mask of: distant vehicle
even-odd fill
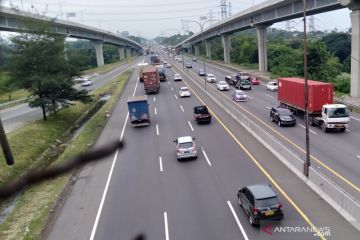
[[[129,97],[127,101],[129,114],[129,118],[132,125],[133,126],[137,127],[138,126],[145,126],[150,125],[150,119],[148,103],[147,96],[145,95],[143,96],[133,96]]]
[[[211,116],[206,106],[204,105],[200,105],[202,106],[197,106],[193,108],[194,120],[198,123],[210,123],[211,121]]]
[[[250,79],[250,75],[249,73],[240,71],[241,72],[239,72],[236,74],[237,78],[237,80],[245,80]]]
[[[245,93],[241,90],[234,90],[232,93],[232,99],[235,101],[247,101],[247,97]]]
[[[284,216],[282,209],[282,205],[279,200],[275,193],[269,185],[261,184],[244,187],[238,190],[237,196],[239,205],[243,208],[246,214],[248,215],[250,224],[255,226],[260,224],[260,221],[265,220],[282,220]]]
[[[156,65],[160,64],[160,60],[157,55],[151,55],[150,57],[150,61],[152,65]]]
[[[179,59],[178,57],[178,62],[182,62],[183,61],[181,57]]]
[[[190,63],[186,63],[186,68],[192,68],[192,64]]]
[[[172,58],[173,56],[173,54],[171,53],[169,53],[169,57]]]
[[[272,91],[277,91],[278,89],[278,83],[273,81],[271,81],[267,83],[267,90]]]
[[[150,66],[146,66],[143,71],[144,87],[146,94],[155,93],[159,93],[160,87],[160,81],[158,72],[156,67],[149,65]]]
[[[252,85],[260,85],[260,81],[255,77],[251,76],[250,79]]]
[[[140,82],[141,82],[145,81],[143,79],[143,71],[145,67],[149,65],[148,63],[139,63],[138,66],[138,72],[139,76],[138,78]]]
[[[167,61],[163,61],[163,64],[166,65],[167,65]]]
[[[235,85],[235,87],[241,90],[242,89],[247,90],[251,90],[251,81],[248,79],[240,79],[239,81],[238,79]]]
[[[278,123],[278,126],[295,126],[296,124],[296,119],[293,114],[288,108],[280,107],[272,107],[270,110],[270,119],[273,123],[274,121]]]
[[[334,87],[332,83],[328,83],[310,80],[308,80],[308,89],[309,101],[308,105],[309,117],[308,121],[310,126],[315,125],[320,126],[323,131],[326,132],[330,129],[337,129],[344,132],[349,126],[350,118],[349,112],[346,106],[342,104],[333,104],[333,97]],[[282,106],[286,107],[295,112],[305,112],[304,88],[305,80],[300,78],[278,78],[279,85],[278,92],[278,100]]]
[[[210,83],[212,83],[216,82],[216,78],[215,78],[214,74],[207,74],[206,77],[206,81]]]
[[[176,81],[181,81],[182,80],[182,76],[179,74],[175,73],[174,76],[173,80]]]
[[[201,76],[205,76],[206,75],[204,70],[203,69],[199,69],[198,71],[198,75]]]
[[[166,66],[167,68],[171,68],[173,66],[169,63],[167,63]]]
[[[235,85],[237,81],[237,76],[235,75],[229,75],[225,76],[225,81],[230,85]]]
[[[229,89],[229,85],[225,82],[227,81],[218,81],[217,84],[217,89],[221,91],[226,90],[228,91]]]
[[[92,85],[92,81],[90,80],[86,80],[82,82],[81,85],[82,87],[91,86]]]
[[[197,148],[195,143],[194,140],[196,139],[190,136],[182,136],[184,137],[179,137],[173,141],[176,143],[176,155],[178,160],[180,160],[188,158],[197,158]]]
[[[197,60],[196,57],[193,57],[192,60],[194,62],[198,61]]]
[[[85,81],[86,81],[90,80],[86,77],[81,76],[83,77],[79,77],[73,78],[73,80],[74,82],[80,84]]]
[[[155,66],[157,69],[159,76],[160,81],[163,82],[161,81],[166,81],[167,79],[167,77],[165,73],[165,69],[164,69],[163,65],[159,65]]]
[[[179,91],[180,98],[181,97],[190,97],[190,92],[188,88],[189,87],[181,87]]]

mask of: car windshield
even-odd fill
[[[349,111],[345,108],[330,108],[329,110],[328,108],[329,115],[327,115],[331,118],[338,118],[349,117]]]
[[[250,81],[248,80],[241,80],[241,84],[250,84]]]
[[[273,206],[278,204],[279,202],[277,197],[270,197],[272,198],[258,199],[256,200],[255,205],[256,207],[260,208],[264,208]]]
[[[278,111],[280,116],[288,116],[292,115],[292,113],[289,109],[285,108],[278,108],[277,111]]]
[[[236,94],[237,96],[241,96],[246,95],[242,92],[237,92]]]
[[[214,77],[214,75],[212,74],[208,74],[208,77]]]
[[[189,148],[193,146],[193,143],[191,142],[185,142],[183,143],[179,143],[179,148]]]
[[[277,83],[275,82],[270,82],[269,85],[272,86],[277,86]]]
[[[228,84],[224,81],[219,81],[219,85],[226,85]]]
[[[182,91],[188,91],[188,88],[184,87],[184,88],[179,89]]]
[[[206,107],[204,106],[199,106],[201,107],[196,107],[195,109],[195,113],[208,113],[208,111]]]

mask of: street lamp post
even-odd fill
[[[203,28],[206,23],[210,21],[211,20],[206,20],[207,18],[206,16],[202,16],[204,17],[200,17],[200,21],[199,21],[191,20],[181,20],[184,22],[193,22],[199,25],[201,31],[201,35],[202,39],[203,48],[206,49],[204,39]],[[203,59],[203,69],[205,74],[204,79],[204,89],[206,92],[206,76],[205,63],[205,59]],[[201,20],[205,20],[207,21],[201,22],[201,21]]]

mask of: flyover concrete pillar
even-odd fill
[[[191,46],[187,48],[188,54],[192,54],[192,46]]]
[[[222,42],[224,53],[224,62],[229,63],[230,61],[230,36],[228,35],[222,35]]]
[[[205,42],[204,40],[205,44],[206,56],[209,58],[211,58],[211,49],[210,42],[205,40]]]
[[[119,49],[119,56],[120,60],[126,59],[125,58],[125,49],[126,48],[122,47],[117,48]]]
[[[198,56],[200,55],[199,46],[200,45],[195,45],[194,47],[195,51],[195,55]]]
[[[102,41],[93,41],[93,43],[95,47],[97,63],[98,68],[99,67],[104,65],[104,61],[102,45]]]
[[[267,26],[256,26],[257,37],[258,43],[258,52],[259,70],[262,71],[267,71]]]
[[[359,62],[360,56],[360,9],[355,9],[357,10],[353,10],[350,14],[351,20],[352,35],[351,33],[351,79],[350,96],[355,97],[360,97],[360,60]]]
[[[131,48],[126,48],[126,57],[129,58],[131,57]]]

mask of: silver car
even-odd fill
[[[184,137],[179,137],[173,141],[176,143],[176,155],[178,160],[189,158],[197,158],[197,148],[195,143],[194,140],[196,139],[190,136],[182,136]]]

